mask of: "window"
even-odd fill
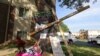
[[[20,7],[19,10],[19,16],[21,17],[25,16],[28,10],[28,9]]]
[[[25,31],[19,31],[17,32],[17,36],[18,36],[22,38],[26,38],[27,36],[27,32]]]
[[[100,38],[100,35],[98,35],[97,38]]]

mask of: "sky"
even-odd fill
[[[71,32],[79,32],[80,29],[91,30],[100,30],[100,0],[97,1],[97,2],[93,4],[93,2],[91,2],[89,3],[90,7],[90,8],[82,12],[67,19],[63,21],[68,27],[69,28]],[[57,2],[56,5],[56,12],[57,16],[59,19],[65,16],[66,15],[67,15],[73,12],[74,11],[76,10],[74,9],[69,9],[65,7],[62,8],[58,5],[61,3]],[[86,4],[85,3],[85,5],[86,5]]]

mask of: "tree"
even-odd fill
[[[70,31],[69,30],[68,26],[66,25],[62,22],[61,21],[60,26],[61,26],[63,31],[66,32]]]
[[[56,20],[58,20],[56,15],[56,11],[55,6],[56,8],[55,3],[56,5],[56,0],[35,0],[36,5],[38,12],[46,11],[47,13],[47,11],[51,13],[51,16],[47,18],[49,18],[48,21],[49,19],[49,23],[54,22]],[[78,9],[83,7],[83,3],[86,3],[90,1],[88,0],[57,0],[62,3],[60,5],[61,7],[66,6],[68,7],[66,8],[74,8]],[[57,28],[59,25],[55,26],[52,26],[48,29],[51,30],[53,29],[51,28]],[[73,56],[70,50],[68,49],[69,56]],[[59,27],[60,31],[63,32],[61,29],[61,27]],[[61,25],[65,27],[64,24],[61,24]],[[65,40],[64,42],[66,42]],[[63,34],[63,36],[64,36],[64,35]],[[67,46],[67,45],[66,44],[66,46]]]
[[[35,1],[35,4],[38,12],[44,12],[45,11],[45,12],[50,12],[51,16],[48,17],[49,18],[48,20],[50,24],[52,22],[54,21],[57,20],[57,16],[56,16],[55,4],[56,4],[56,0],[28,0],[28,1]],[[61,6],[65,5],[68,6],[68,8],[73,7],[73,5],[75,5],[75,7],[80,7],[80,5],[78,5],[76,6],[76,4],[81,4],[82,5],[83,2],[79,2],[79,1],[81,1],[81,0],[73,0],[73,3],[72,2],[69,2],[69,1],[72,1],[72,0],[70,0],[68,1],[68,0],[63,0],[62,5]],[[49,28],[49,31],[50,29],[55,27],[56,28],[56,26],[53,26]],[[74,4],[75,2],[78,2],[76,4]],[[70,5],[70,3],[73,4],[73,5]],[[58,0],[61,1],[61,0]],[[66,5],[69,4],[69,5]],[[11,0],[12,1],[12,0]],[[65,2],[65,3],[64,3]],[[67,2],[68,2],[68,3]]]
[[[35,0],[35,2],[38,12],[40,12],[47,11],[51,13],[51,15],[48,20],[49,22],[50,23],[56,20],[58,20],[56,15],[56,11],[55,6],[56,8],[55,3],[56,5],[56,0],[40,0]],[[83,3],[86,3],[90,1],[91,0],[57,0],[57,1],[61,2],[60,6],[63,7],[63,6],[67,6],[67,8],[77,8],[75,9],[82,8],[83,7]]]
[[[76,8],[83,7],[84,2],[85,3],[89,3],[91,1],[89,0],[57,0],[62,3],[60,5],[61,7],[66,6],[68,7],[66,8]],[[96,0],[92,1],[94,2],[98,1]]]

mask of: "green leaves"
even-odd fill
[[[67,25],[65,25],[62,21],[60,24],[62,28],[63,31],[65,32],[69,31],[69,27],[68,29]]]
[[[83,6],[83,3],[89,3],[91,1],[89,0],[59,0],[57,1],[62,3],[60,5],[61,7],[66,6],[68,8],[78,8]],[[93,0],[95,1],[97,0]]]

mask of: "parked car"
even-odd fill
[[[97,36],[93,38],[88,38],[88,43],[96,44],[100,44],[100,35]]]
[[[73,42],[77,41],[76,37],[73,35],[69,35],[71,36],[65,36],[65,40],[70,44],[75,43]],[[61,35],[57,37],[59,38],[59,39],[61,43],[64,42],[62,36]]]

